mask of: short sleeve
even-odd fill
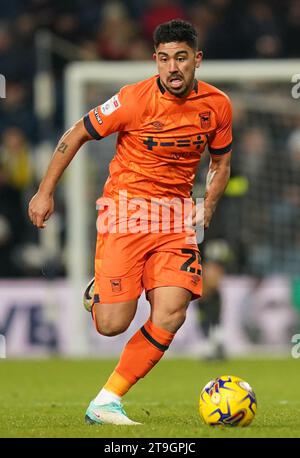
[[[83,119],[86,130],[94,139],[98,140],[111,134],[116,132],[125,131],[130,128],[133,120],[131,106],[130,108],[131,100],[127,95],[126,86],[120,90],[120,92],[112,97],[104,103],[92,109],[85,115]]]
[[[217,127],[215,132],[209,139],[209,152],[212,154],[225,154],[231,151],[232,147],[232,108],[231,103],[228,97],[224,95],[218,105],[217,114]]]

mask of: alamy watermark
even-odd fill
[[[6,80],[4,76],[5,75],[0,74],[0,98],[6,98]]]
[[[296,74],[292,75],[291,82],[294,83],[294,84],[291,90],[291,94],[294,99],[299,99],[300,97],[300,73],[298,74]]]
[[[291,343],[296,344],[292,347],[291,351],[291,354],[293,358],[297,359],[300,358],[300,334],[294,334],[291,339]]]
[[[204,198],[198,198],[194,201],[190,198],[182,198],[178,197],[168,198],[157,198],[153,197],[145,198],[139,197],[129,198],[126,190],[120,190],[117,198],[103,197],[97,200],[97,207],[98,212],[97,225],[97,233],[130,233],[134,234],[139,233],[183,233],[186,237],[187,244],[202,243],[204,235]]]
[[[4,335],[0,334],[0,359],[2,359],[6,358],[6,340]]]

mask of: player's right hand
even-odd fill
[[[29,203],[28,212],[29,217],[31,221],[36,227],[41,229],[46,227],[46,222],[50,217],[54,211],[54,202],[53,195],[51,195],[38,191],[32,198]]]

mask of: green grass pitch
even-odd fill
[[[206,363],[195,360],[177,359],[166,359],[160,362],[147,377],[139,382],[127,395],[124,400],[124,406],[129,416],[144,425],[132,427],[121,426],[89,426],[84,423],[84,414],[89,401],[94,397],[113,369],[117,361],[109,360],[71,360],[57,359],[37,361],[0,360],[0,437],[53,437],[158,438],[248,437],[300,437],[300,391],[299,386],[300,360],[290,359],[260,359],[230,360],[223,362]],[[198,400],[201,389],[210,379],[223,374],[232,374],[242,377],[250,383],[256,393],[258,401],[258,409],[256,417],[251,425],[245,428],[211,427],[202,424],[198,414]]]

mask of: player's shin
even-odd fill
[[[127,392],[139,379],[144,377],[158,362],[162,357],[174,338],[175,334],[156,326],[149,319],[142,328],[137,331],[125,346],[120,358],[119,362],[115,370],[110,377],[104,387],[105,392],[109,392],[116,396],[123,397]]]

